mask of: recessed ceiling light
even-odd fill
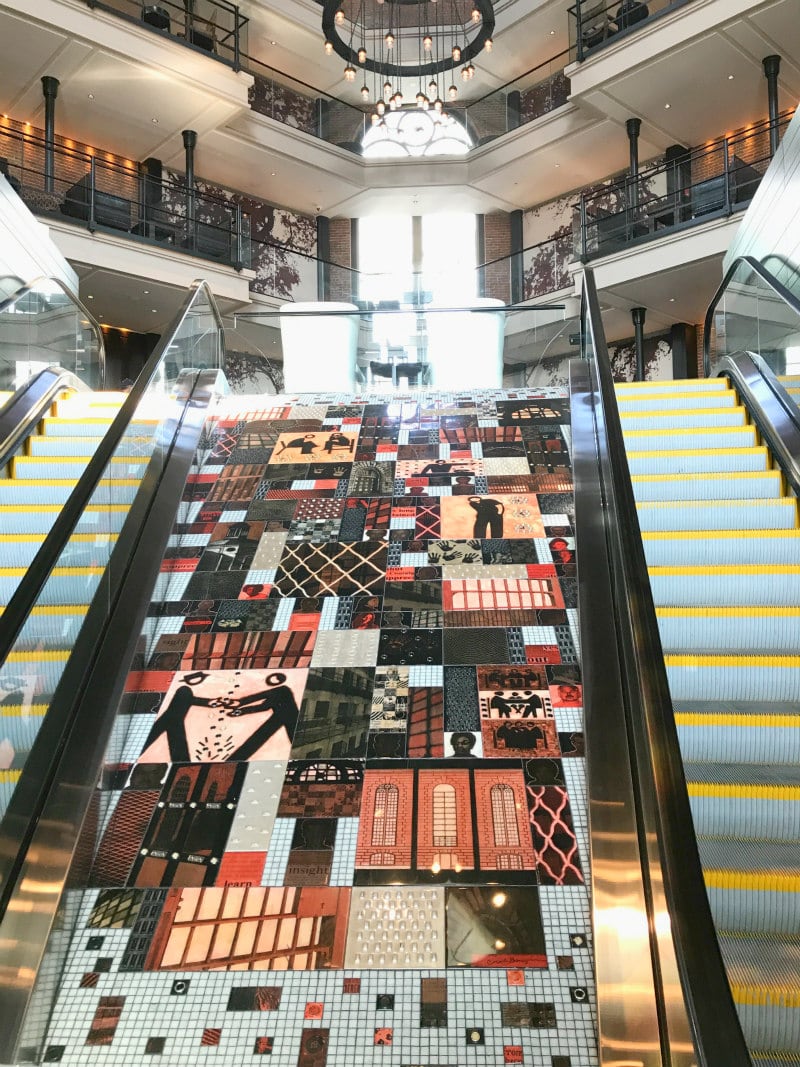
[[[555,163],[555,167],[558,168],[560,168],[561,164],[559,163]]]
[[[151,309],[152,313],[157,313],[157,309]]]
[[[665,109],[669,109],[671,108],[671,104],[669,103],[665,103],[664,107]]]
[[[735,77],[733,74],[730,74],[726,77],[728,77],[728,80],[734,80],[734,76]]]
[[[550,36],[552,36],[556,35],[556,31],[554,30],[550,30],[552,31],[549,31]]]
[[[88,300],[93,300],[94,298],[94,296],[90,294],[86,296]]]
[[[277,42],[275,40],[271,40],[270,43],[273,46],[275,46]]]
[[[670,299],[670,302],[675,302],[675,298],[673,297],[668,299]]]
[[[149,295],[150,292],[151,291],[146,289],[142,291],[144,295]]]
[[[87,96],[89,100],[93,100],[94,98],[94,94],[90,92],[87,95]]]
[[[271,172],[271,176],[276,176],[276,172]]]
[[[152,121],[153,124],[157,125],[159,124],[159,120],[157,117],[153,117],[151,121]]]

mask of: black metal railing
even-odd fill
[[[578,0],[568,9],[570,46],[571,52],[579,62],[609,44],[640,29],[642,25],[651,20],[683,5],[688,0]]]
[[[151,30],[178,40],[186,46],[207,54],[232,66],[235,71],[241,69],[241,56],[247,49],[247,32],[249,19],[241,14],[239,6],[223,0],[87,0],[88,6],[108,11],[145,26]]]
[[[746,209],[771,161],[769,120],[764,120],[737,134],[677,154],[664,163],[644,169],[635,177],[626,176],[594,192],[581,194],[578,209],[576,254],[584,261],[618,251],[634,244]],[[790,121],[791,112],[779,116],[778,135],[782,135]]]

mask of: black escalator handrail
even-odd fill
[[[41,283],[46,282],[54,284],[58,286],[86,319],[95,339],[98,349],[98,361],[100,369],[100,382],[102,387],[105,382],[106,359],[104,341],[102,331],[99,325],[77,296],[62,280],[54,276],[42,275],[24,283],[13,293],[9,296],[0,300],[0,313],[4,312],[7,308],[32,291]]]
[[[59,514],[27,571],[6,607],[0,620],[0,666],[5,662],[54,567],[86,508],[132,419],[145,392],[160,369],[162,361],[201,292],[206,294],[221,336],[223,326],[210,289],[206,281],[195,281],[191,285],[186,299],[173,324],[173,328],[162,336],[107,432]]]
[[[0,470],[4,467],[16,453],[24,439],[29,436],[51,403],[62,389],[71,389],[79,392],[88,390],[88,386],[69,371],[58,366],[52,366],[39,371],[20,387],[0,410]]]
[[[628,701],[629,727],[643,806],[652,804],[666,901],[676,960],[699,1063],[704,1067],[750,1067],[751,1063],[725,971],[703,879],[659,633],[615,393],[613,377],[602,328],[600,308],[592,270],[584,269],[584,294],[595,355],[593,363],[604,424],[611,485],[606,519],[617,594],[616,616],[623,652],[621,668]]]
[[[760,434],[796,496],[800,498],[800,410],[783,387],[761,356],[756,353],[746,352],[724,357],[720,360],[718,371],[720,375],[728,375],[749,413],[755,422]]]
[[[710,377],[711,373],[710,364],[710,348],[713,320],[717,305],[724,294],[733,276],[742,265],[746,265],[782,299],[800,318],[800,300],[785,286],[759,261],[751,256],[741,256],[736,258],[726,272],[709,304],[704,320],[703,364],[705,377]]]

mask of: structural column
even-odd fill
[[[509,213],[510,225],[510,295],[512,305],[523,301],[524,284],[523,255],[523,211],[518,209]]]
[[[770,145],[770,155],[774,156],[777,150],[779,141],[778,120],[779,111],[778,104],[778,77],[781,59],[780,55],[771,55],[764,58],[762,62],[765,75],[767,81]]]
[[[196,209],[195,192],[194,153],[197,142],[197,132],[192,130],[183,130],[182,135],[185,152],[186,219],[187,225],[187,237],[191,247],[194,247],[196,239]]]
[[[635,375],[635,381],[644,381],[644,328],[646,313],[645,307],[633,307],[631,313],[634,327],[635,349],[636,368]]]
[[[629,118],[626,122],[626,129],[629,141],[629,165],[630,191],[629,206],[634,209],[638,208],[639,198],[638,178],[639,170],[638,141],[642,121],[638,118]]]
[[[54,190],[55,160],[55,103],[59,86],[59,80],[50,76],[43,76],[41,80],[45,104],[45,138],[44,161],[44,183],[45,191],[51,194]]]
[[[318,214],[316,219],[317,241],[317,280],[318,300],[323,301],[330,299],[330,218]]]

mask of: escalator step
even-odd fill
[[[776,469],[739,472],[716,472],[712,478],[703,473],[636,475],[632,476],[633,490],[637,503],[654,501],[675,502],[694,500],[768,499],[780,496],[782,489],[782,476]]]
[[[78,567],[62,568],[56,567],[51,573],[41,593],[39,603],[46,605],[77,604],[90,602],[104,572],[104,567]],[[0,603],[7,605],[22,578],[27,572],[26,568],[0,568]]]
[[[747,500],[743,499],[702,501],[654,501],[637,503],[639,523],[643,532],[664,531],[703,531],[732,530],[793,529],[797,527],[796,501],[787,497],[769,499]]]
[[[729,448],[709,450],[689,449],[666,451],[649,450],[640,452],[627,451],[628,464],[631,475],[645,476],[654,474],[669,475],[725,472],[766,471],[769,467],[768,452],[764,446],[748,448]]]
[[[704,876],[716,927],[719,931],[746,933],[793,934],[800,926],[800,872],[754,869],[704,868]]]
[[[623,432],[654,430],[661,434],[677,429],[697,428],[703,430],[712,427],[722,427],[741,426],[747,423],[746,413],[743,406],[710,410],[681,410],[661,412],[659,411],[620,413]]]
[[[720,937],[720,945],[748,1047],[761,1049],[774,1056],[782,1050],[794,1054],[800,1053],[800,991],[797,984],[797,975],[800,971],[800,943],[794,938],[725,934]]]
[[[740,701],[800,701],[800,656],[777,656],[673,655],[667,654],[665,660],[671,695],[674,700],[702,699],[712,693],[717,699]]]
[[[0,481],[0,505],[11,505],[16,506],[27,505],[64,504],[75,487],[75,481],[70,479],[57,479],[37,481],[30,480],[22,482],[7,479]],[[108,499],[118,503],[131,503],[141,483],[139,479],[120,478],[122,479],[104,479],[99,482],[94,497],[95,501],[100,499],[98,491],[108,495]]]
[[[800,559],[800,530],[760,530],[757,537],[743,530],[715,530],[711,536],[708,531],[669,531],[643,533],[642,538],[648,566],[676,567],[694,565],[732,565],[753,564],[770,565],[791,564]]]
[[[698,835],[707,836],[765,838],[788,842],[796,841],[800,831],[800,787],[793,785],[784,786],[774,785],[769,786],[750,783],[739,784],[696,782],[689,780],[687,786],[693,819]]]
[[[47,437],[36,435],[28,438],[26,452],[29,457],[72,456],[89,456],[94,452],[103,438],[102,433],[96,436],[66,437]],[[139,436],[132,438],[125,437],[125,441],[118,446],[117,453],[133,457],[149,453],[148,445],[153,436]]]
[[[37,606],[28,617],[15,642],[15,648],[19,651],[31,651],[41,649],[62,649],[71,647],[77,637],[88,610],[88,604],[68,605]],[[0,616],[4,609],[0,606]]]
[[[689,408],[694,410],[732,408],[738,405],[738,397],[733,389],[722,390],[678,392],[674,391],[654,392],[646,391],[618,394],[617,399],[621,416],[634,412],[667,412]]]
[[[703,607],[681,607],[658,607],[656,613],[663,647],[667,652],[728,651],[756,651],[782,653],[790,653],[800,648],[800,607],[755,607],[751,606]]]
[[[48,533],[62,509],[58,504],[18,506],[0,505],[0,529],[9,534],[22,533]],[[112,532],[118,533],[130,509],[128,504],[98,505],[89,506],[80,518],[77,528],[78,532],[105,534]]]
[[[91,456],[64,457],[16,456],[9,462],[9,476],[14,479],[26,480],[61,479],[72,478],[76,483],[91,460]],[[110,462],[111,471],[115,478],[142,478],[149,459],[140,457],[134,458],[119,456],[113,456]]]
[[[800,566],[782,565],[711,566],[651,567],[649,571],[653,598],[657,607],[739,607],[753,605],[758,607],[793,606],[800,604]]]
[[[670,393],[676,390],[685,393],[716,391],[729,389],[729,383],[727,379],[722,377],[712,378],[669,379],[641,382],[621,382],[615,384],[615,391],[620,397],[629,393],[634,393],[638,391],[647,393],[664,392]]]
[[[675,712],[675,720],[683,761],[703,762],[764,763],[775,765],[800,763],[800,714],[778,714],[760,710],[752,713],[735,711],[719,712]]]
[[[746,448],[756,446],[758,442],[755,426],[747,424],[736,426],[721,426],[682,428],[672,428],[669,433],[669,444],[681,447],[690,447],[697,450],[734,448]],[[627,429],[623,426],[626,447],[634,452],[655,451],[662,451],[665,441],[664,432],[662,428],[635,430]]]
[[[60,558],[62,565],[75,567],[90,566],[107,562],[110,550],[117,539],[117,534],[95,534],[84,533],[73,535]],[[15,568],[29,566],[42,545],[46,535],[40,534],[0,534],[0,556],[5,566]]]
[[[96,429],[101,436],[106,432],[112,420],[94,417],[69,419],[46,417],[40,423],[41,434],[48,436],[81,436],[92,435],[92,430]],[[143,432],[148,428],[156,427],[161,421],[155,418],[149,419],[138,418],[129,425],[133,427],[141,427]]]

